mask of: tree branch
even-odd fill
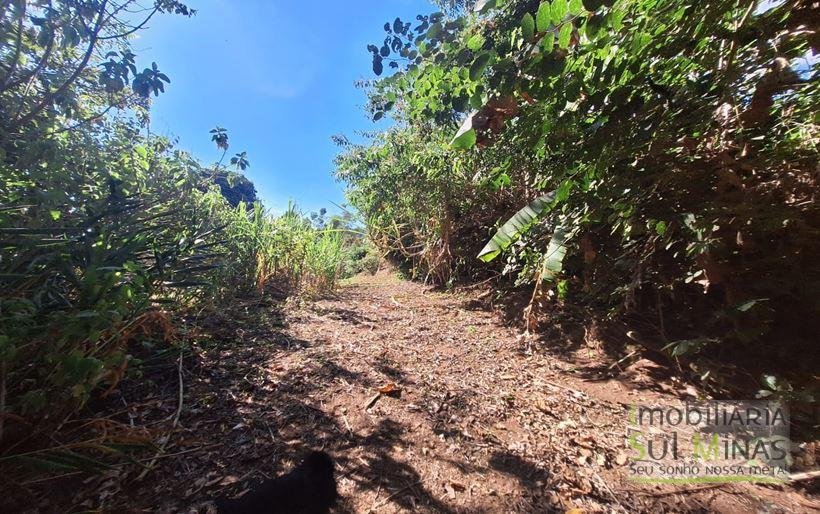
[[[63,84],[53,92],[45,94],[42,100],[27,114],[11,123],[10,130],[13,130],[33,120],[40,112],[53,103],[54,99],[66,92],[71,85],[75,82],[82,72],[87,66],[96,46],[100,32],[104,26],[105,14],[105,8],[108,2],[105,0],[101,5],[86,51],[77,67]]]
[[[106,36],[97,38],[100,40],[105,40],[123,38],[128,36],[142,29],[159,10],[159,8],[157,5],[152,11],[142,22],[135,26],[125,32],[115,35]]]
[[[69,126],[62,127],[58,129],[49,132],[44,135],[47,136],[51,136],[60,133],[73,130],[81,126],[93,121],[101,118],[107,114],[112,109],[116,106],[110,105],[103,110],[103,111],[81,120],[74,124]]]

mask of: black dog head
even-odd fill
[[[289,473],[265,482],[256,489],[236,499],[220,499],[215,501],[219,514],[326,514],[335,503],[338,496],[334,474],[334,462],[326,452],[312,451],[304,461]]]

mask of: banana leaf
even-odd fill
[[[486,263],[493,260],[530,229],[541,216],[549,211],[555,198],[555,190],[537,198],[519,211],[502,225],[480,252],[477,257]]]
[[[545,281],[554,282],[556,277],[561,273],[563,266],[563,261],[567,250],[566,243],[571,236],[571,231],[567,225],[558,225],[555,230],[551,239],[548,245],[547,251],[544,255],[541,270],[541,279]]]

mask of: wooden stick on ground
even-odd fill
[[[364,406],[364,410],[366,410],[372,407],[378,400],[381,396],[381,392],[377,392],[374,396],[372,396]]]

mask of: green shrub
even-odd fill
[[[480,3],[480,12],[437,13],[387,27],[391,46],[370,45],[376,79],[369,90],[369,109],[375,120],[391,115],[396,123],[363,145],[347,144],[337,160],[337,176],[348,183],[348,198],[361,212],[381,251],[409,263],[415,274],[444,285],[462,265],[470,272],[482,265],[476,256],[534,288],[532,308],[549,294],[616,314],[653,320],[652,340],[669,343],[703,340],[705,345],[669,344],[674,356],[698,352],[791,362],[795,354],[811,353],[819,318],[815,315],[820,279],[814,261],[819,250],[816,196],[818,64],[805,58],[816,49],[816,33],[804,22],[812,6],[803,0],[758,5],[754,3],[626,0],[614,2],[546,2],[518,0]]]

